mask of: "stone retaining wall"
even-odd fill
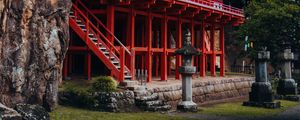
[[[235,78],[229,79],[227,78],[222,80],[206,81],[193,81],[193,101],[198,104],[207,104],[228,99],[247,97],[249,92],[250,92],[252,83],[255,81],[255,78],[248,77],[245,77],[241,78]],[[157,93],[159,97],[159,99],[166,102],[171,105],[174,109],[179,101],[181,101],[182,91],[181,85],[172,85],[174,86],[158,87],[147,90],[152,94]]]
[[[122,92],[108,92],[110,93],[104,92],[94,93],[93,95],[93,99],[94,97],[96,101],[94,105],[92,106],[96,109],[101,111],[116,112],[129,112],[134,110],[135,108],[135,102],[134,93],[131,91],[126,91]]]

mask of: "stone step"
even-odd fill
[[[169,105],[164,105],[162,106],[153,106],[146,108],[146,111],[151,111],[156,112],[163,111],[167,111],[171,110],[172,107]]]
[[[161,100],[156,100],[154,101],[146,101],[145,103],[147,107],[158,106],[162,106],[166,104]]]
[[[141,96],[136,98],[138,102],[139,101],[151,101],[158,100],[159,97],[157,93],[155,93],[149,96]]]

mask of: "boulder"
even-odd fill
[[[3,105],[4,104],[0,104],[0,120],[22,120],[22,116],[16,111]]]
[[[23,120],[50,120],[50,117],[47,111],[41,106],[37,105],[21,104],[17,104],[15,108],[18,113],[22,115]]]
[[[72,2],[69,0],[0,0],[0,78],[0,102],[9,107],[13,107],[17,104],[22,103],[26,103],[43,105],[48,110],[53,110],[57,102],[58,85],[62,79],[62,72],[63,62],[69,42],[69,20],[68,18]]]

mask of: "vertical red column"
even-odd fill
[[[119,82],[123,82],[125,77],[124,78],[125,74],[124,75],[125,67],[125,49],[121,47],[120,50],[120,71],[119,76],[120,74],[119,78]]]
[[[68,59],[69,59],[67,54],[66,54],[63,64],[63,77],[65,80],[68,75]]]
[[[126,64],[131,66],[129,68],[131,71],[132,80],[134,80],[135,72],[134,74],[135,70],[135,49],[134,51],[135,43],[135,12],[132,8],[131,11],[128,16],[127,33],[128,37],[127,38],[127,45],[129,45],[131,50],[131,56],[127,57],[130,58],[130,62],[129,60],[125,61],[128,63]]]
[[[220,76],[225,76],[225,46],[224,31],[224,26],[221,22],[220,33],[220,48],[221,52],[220,59]]]
[[[216,68],[215,70],[216,62],[216,58],[215,43],[215,25],[213,22],[210,29],[211,33],[210,31],[211,36],[210,34],[211,37],[210,42],[211,40],[210,44],[211,42],[211,50],[212,52],[210,62],[210,68],[211,76],[216,76]]]
[[[201,45],[202,55],[200,57],[200,69],[199,67],[200,71],[200,75],[201,77],[205,77],[206,73],[206,56],[205,41],[205,34],[206,30],[205,29],[206,24],[203,20],[201,27],[201,31],[200,29],[201,33]]]
[[[179,18],[177,24],[177,42],[176,40],[177,45],[177,49],[181,48],[182,46],[182,22],[181,18]],[[177,55],[176,58],[176,72],[175,79],[179,80],[180,79],[181,79],[179,71],[179,67],[180,67],[182,63],[181,60],[181,56]]]
[[[162,20],[161,27],[161,44],[163,48],[163,52],[161,56],[161,80],[167,80],[167,73],[168,75],[167,71],[168,69],[167,66],[168,68],[167,64],[168,66],[167,60],[167,43],[168,27],[168,21],[166,16],[166,14]]]
[[[148,43],[147,42],[148,47],[147,56],[147,65],[146,63],[148,73],[147,82],[151,82],[152,78],[152,14],[150,13],[148,14],[147,23],[146,21],[147,25],[146,24],[147,28],[146,26],[147,30],[146,28],[147,39]]]
[[[115,13],[115,7],[113,5],[109,5],[108,7],[107,5],[107,26],[108,30],[112,33],[114,33],[114,27]],[[111,34],[107,33],[107,37],[109,41],[110,40],[113,44],[114,42],[114,38]]]

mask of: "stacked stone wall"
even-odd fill
[[[207,104],[217,102],[225,101],[229,99],[244,98],[248,97],[248,93],[250,92],[252,83],[255,81],[255,78],[249,77],[245,77],[247,78],[237,78],[227,79],[208,81],[193,81],[193,101],[198,104]],[[181,101],[182,97],[182,90],[181,85],[174,85],[172,86],[160,87],[149,89],[148,91],[153,94],[153,93],[157,93],[159,97],[159,99],[166,102],[171,105],[174,109],[178,103],[179,102]]]

